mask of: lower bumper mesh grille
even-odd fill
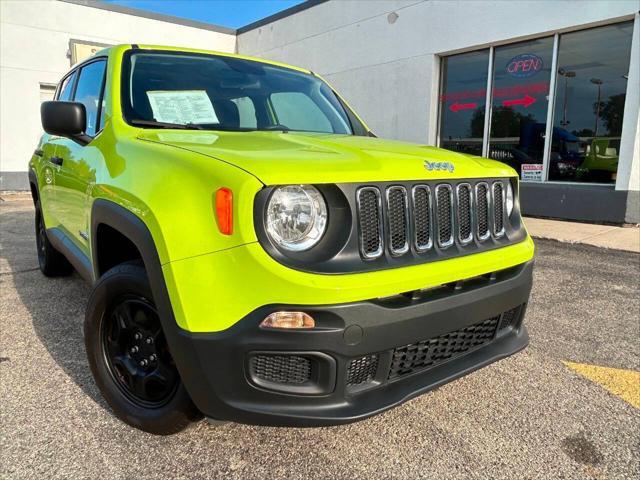
[[[275,355],[261,354],[252,357],[250,361],[250,368],[252,377],[268,382],[284,384],[302,384],[310,380],[311,374],[311,361],[307,358],[295,355]]]
[[[516,327],[521,317],[520,312],[521,314],[522,305],[514,308],[503,313],[502,318],[500,324],[500,330],[507,329],[507,328]]]
[[[377,371],[378,365],[378,355],[372,354],[356,359],[350,361],[348,366],[346,384],[348,386],[355,386],[372,381]]]
[[[453,358],[464,354],[475,348],[487,344],[493,340],[501,315],[494,317],[462,329],[455,331],[430,339],[396,348],[393,352],[391,365],[388,378],[392,379],[411,374],[421,370],[434,367]]]

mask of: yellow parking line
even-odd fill
[[[640,409],[640,372],[632,370],[620,369],[564,361],[563,363],[569,368],[588,379],[598,384],[611,393],[621,398],[636,408]]]

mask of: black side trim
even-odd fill
[[[93,283],[93,272],[91,263],[89,259],[75,243],[65,234],[59,228],[49,228],[47,231],[47,236],[52,245],[61,253],[62,253],[73,266],[83,279],[89,283]]]

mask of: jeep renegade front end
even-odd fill
[[[529,340],[523,319],[531,288],[534,247],[520,216],[516,172],[502,163],[436,148],[376,138],[347,104],[323,79],[308,70],[236,55],[165,47],[126,45],[106,49],[72,69],[61,81],[54,101],[42,105],[43,136],[30,162],[30,181],[35,205],[38,259],[45,276],[69,274],[74,267],[93,287],[86,313],[85,338],[89,364],[98,386],[117,416],[137,428],[163,434],[179,431],[200,416],[255,424],[312,426],[345,423],[369,417],[524,348]]]

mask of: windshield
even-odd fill
[[[123,113],[128,123],[143,127],[166,128],[184,128],[241,131],[264,130],[315,132],[358,135],[367,135],[366,129],[328,86],[317,77],[290,69],[237,58],[213,55],[142,51],[132,50],[125,58],[123,68]]]

